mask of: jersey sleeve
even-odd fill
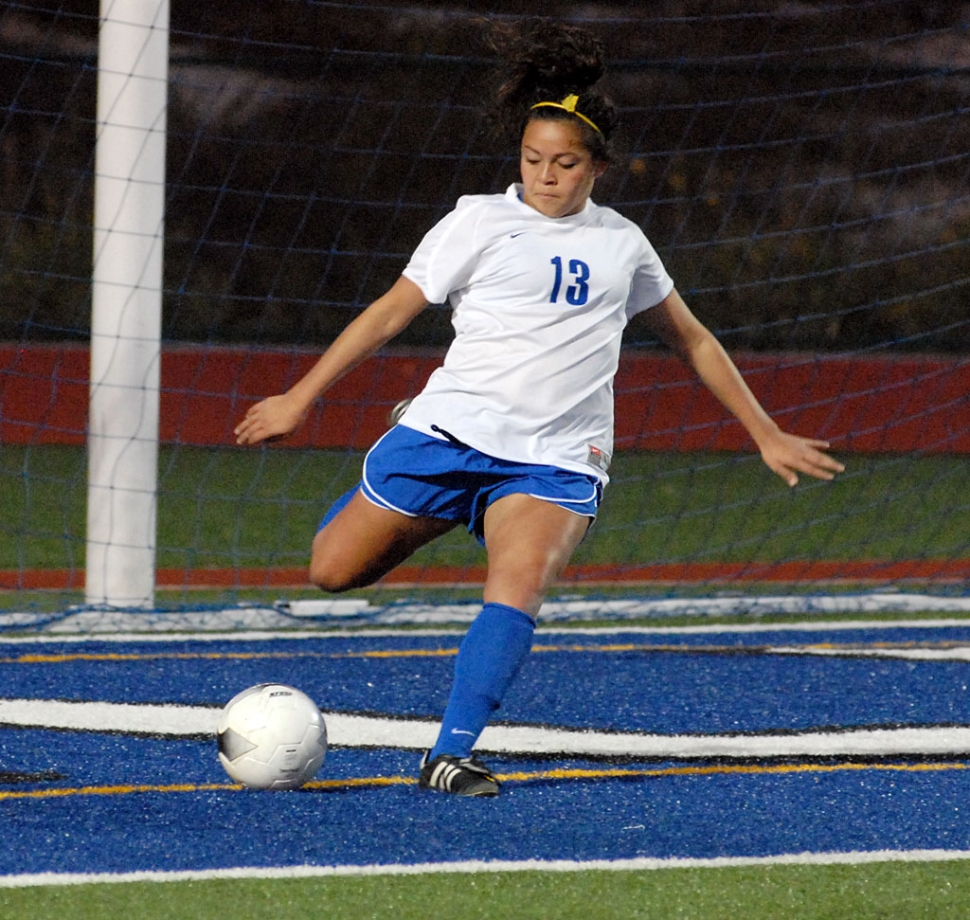
[[[650,242],[644,237],[641,258],[635,270],[626,310],[628,319],[641,312],[657,305],[669,295],[674,287],[674,283]]]
[[[438,222],[424,237],[415,250],[402,274],[418,286],[429,303],[446,303],[449,293],[467,286],[478,260],[481,248],[477,242],[480,208],[475,207],[473,196],[459,198],[456,208]]]

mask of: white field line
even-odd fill
[[[479,607],[473,603],[442,604],[409,603],[372,606],[365,600],[321,598],[314,600],[278,601],[271,606],[241,605],[225,608],[170,611],[68,610],[63,616],[29,612],[0,612],[0,627],[13,630],[37,628],[49,634],[143,632],[148,634],[169,631],[191,632],[253,629],[284,630],[302,619],[325,625],[356,620],[383,625],[469,623],[477,614]],[[926,594],[877,592],[839,595],[788,595],[680,598],[633,598],[608,600],[553,599],[544,604],[539,615],[545,622],[590,620],[611,617],[619,620],[650,617],[689,616],[693,617],[769,615],[782,613],[805,615],[889,612],[899,614],[935,611],[939,613],[970,613],[970,597],[943,597]]]
[[[970,647],[964,646],[949,648],[871,648],[848,646],[840,648],[823,648],[811,646],[807,647],[775,647],[770,650],[773,654],[806,655],[829,657],[860,656],[922,661],[957,661],[966,662],[970,661]]]
[[[684,760],[716,758],[863,757],[970,755],[970,726],[875,728],[768,734],[672,735],[491,724],[484,732],[477,749],[497,753],[632,757]],[[0,700],[0,724],[80,731],[138,733],[178,737],[215,734],[220,714],[218,709],[204,707],[10,699]],[[432,745],[438,732],[438,722],[409,719],[393,719],[325,712],[329,744],[341,747],[422,750]]]
[[[911,863],[970,861],[970,851],[948,850],[878,851],[782,854],[762,857],[672,858],[639,858],[615,860],[571,861],[566,860],[544,861],[472,861],[441,863],[340,866],[245,867],[205,870],[83,874],[79,873],[43,873],[0,876],[0,888],[16,888],[42,886],[113,883],[202,881],[220,879],[296,879],[347,876],[390,876],[461,873],[626,871],[651,871],[675,869],[724,869],[744,867],[859,865],[902,862]]]

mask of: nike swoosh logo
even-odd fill
[[[520,231],[515,233],[510,234],[510,238],[514,239],[515,238],[529,231]]]
[[[453,728],[451,731],[452,734],[460,734],[472,736],[474,737],[474,732],[469,731],[465,730],[461,730]]]

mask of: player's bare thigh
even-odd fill
[[[456,524],[452,521],[427,517],[411,517],[377,506],[368,500],[358,491],[349,502],[316,536],[313,542],[309,580],[326,591],[337,592],[371,584],[390,571],[423,545],[452,529]]]
[[[536,616],[547,591],[560,575],[588,529],[591,518],[577,514],[551,502],[540,500],[524,494],[511,494],[495,501],[486,512],[484,526],[485,539],[488,556],[488,572],[484,595],[485,601],[505,604]]]

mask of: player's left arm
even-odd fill
[[[765,463],[792,487],[798,483],[798,472],[829,481],[845,469],[843,465],[825,452],[830,446],[827,441],[803,437],[785,432],[772,420],[751,391],[728,354],[710,331],[694,315],[674,289],[660,304],[637,315],[635,320],[669,347],[696,372],[700,379],[731,413],[735,415],[754,440]]]

